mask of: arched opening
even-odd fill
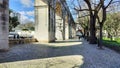
[[[73,24],[74,22],[72,18],[71,14],[65,1],[57,0],[53,0],[49,1],[45,0],[35,0],[34,6],[35,8],[35,33],[34,37],[40,42],[52,42],[56,40],[62,40],[69,39],[71,35],[70,35],[73,30],[74,31],[74,29],[72,30],[70,28],[72,27],[73,29],[75,25]],[[0,36],[1,36],[0,40],[0,44],[4,44],[0,46],[0,49],[7,49],[9,48],[8,41],[8,33],[9,35],[8,29],[9,23],[8,25],[9,19],[9,6],[8,8],[9,4],[8,5],[9,1],[10,0],[1,0],[0,3],[0,7],[1,5],[0,10],[1,8],[0,12],[1,22],[1,26],[0,28],[1,32]]]

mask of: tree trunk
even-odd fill
[[[113,41],[113,38],[111,34],[110,36],[110,40]]]
[[[110,41],[113,41],[112,35],[108,32],[108,38],[110,38]]]
[[[107,38],[111,38],[109,37],[111,36],[109,32],[108,33],[108,34]]]
[[[103,38],[102,31],[103,24],[100,24],[100,36],[98,44],[98,47],[102,48],[103,45],[102,36]]]
[[[84,34],[83,35],[85,40],[86,38],[86,29],[84,27]]]
[[[87,35],[86,38],[88,42],[89,40],[89,31],[87,31]]]
[[[96,33],[95,29],[96,17],[94,16],[90,16],[90,32],[89,43],[92,44],[97,44]]]
[[[116,29],[115,31],[115,38],[119,37],[118,36],[118,33]]]

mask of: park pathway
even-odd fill
[[[120,54],[119,54],[114,51],[104,47],[104,50],[101,50],[97,48],[97,45],[91,45],[87,42],[83,40],[67,40],[65,41],[57,41],[54,43],[39,43],[29,44],[21,45],[17,45],[11,48],[10,49],[8,52],[4,52],[0,53],[0,68],[120,68]]]

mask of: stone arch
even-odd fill
[[[49,42],[54,41],[57,39],[55,38],[60,38],[61,36],[61,40],[62,38],[65,39],[65,19],[63,15],[67,15],[64,13],[66,13],[65,8],[63,6],[65,5],[62,5],[62,1],[60,0],[55,0],[47,1],[43,0],[45,1],[41,0],[35,0],[35,10],[37,11],[34,11],[38,14],[35,14],[39,16],[36,16],[36,27],[38,31],[36,31],[36,33],[35,37],[36,37],[38,41],[43,42]],[[60,20],[59,22],[60,23],[62,24],[62,33],[59,33],[59,28],[58,30],[56,26],[60,26],[56,24],[58,24],[58,20],[59,18],[59,21],[61,18],[61,22]],[[44,28],[44,31],[41,29]],[[58,35],[62,35],[59,37]],[[65,12],[63,12],[64,10]],[[39,34],[39,38],[38,36]]]
[[[65,31],[66,31],[65,27],[68,26],[67,31],[68,29],[68,37],[70,37],[71,31],[75,31],[74,29],[72,30],[69,28],[75,28],[75,24],[71,14],[65,1],[63,0],[35,0],[35,6],[34,4],[35,10],[35,38],[40,42],[50,42],[55,41],[57,36],[56,37],[56,33],[60,34],[57,31],[56,27],[57,25],[56,26],[57,22],[57,18],[56,18],[58,15],[61,20],[60,22],[62,23],[62,31],[63,29],[62,36],[64,37],[62,37],[64,41],[66,38]],[[7,50],[9,48],[8,41],[8,36],[9,30],[8,32],[9,13],[9,6],[8,8],[9,4],[8,5],[9,1],[10,0],[0,0],[0,50]],[[64,24],[67,23],[67,25]]]

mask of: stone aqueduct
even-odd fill
[[[75,32],[76,26],[75,28],[75,23],[69,9],[65,0],[35,0],[35,35],[34,37],[40,42],[52,42],[56,40],[56,39],[59,40],[63,40],[67,39],[72,38],[75,36]],[[9,23],[9,0],[0,0],[0,50],[5,50],[9,49],[9,45],[8,42],[9,44],[8,38],[9,30],[8,32],[9,27],[8,29]]]

